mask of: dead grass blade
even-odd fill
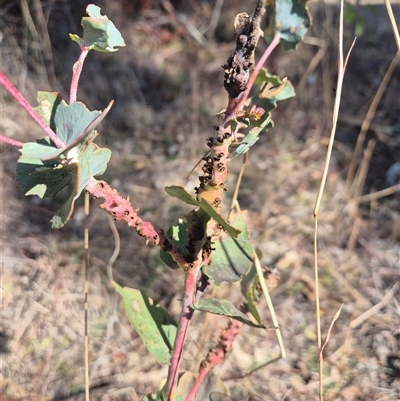
[[[318,215],[320,205],[326,182],[335,135],[339,111],[344,74],[345,68],[350,54],[355,42],[355,39],[344,61],[343,55],[343,11],[344,5],[342,0],[340,8],[339,29],[339,50],[338,71],[338,75],[335,100],[332,119],[332,125],[328,147],[321,181],[314,209],[314,277],[316,285],[315,290],[316,316],[318,349],[321,349],[321,321],[320,314],[319,291],[318,255]],[[321,358],[319,361],[319,399],[323,401],[323,384],[322,380],[323,370],[323,362]]]

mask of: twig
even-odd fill
[[[380,191],[375,192],[354,198],[352,201],[357,203],[357,204],[365,202],[369,202],[374,201],[383,197],[385,197],[393,194],[400,191],[400,184],[396,184],[392,186],[384,189]]]
[[[252,374],[261,369],[269,365],[278,361],[283,357],[281,355],[268,361],[260,365],[246,373],[241,374],[223,378],[222,379],[224,382],[230,380],[237,380],[245,378],[252,375]]]
[[[334,140],[338,116],[342,89],[345,67],[351,51],[354,45],[354,40],[345,61],[343,57],[343,0],[341,1],[339,24],[339,49],[338,74],[335,101],[332,119],[332,125],[328,147],[322,177],[313,213],[314,217],[314,279],[316,284],[315,291],[316,320],[317,326],[317,337],[318,349],[321,349],[321,322],[320,315],[319,292],[318,253],[318,217],[319,209],[326,181]],[[323,367],[322,360],[319,363],[319,399],[323,401],[323,385],[322,381]]]
[[[350,327],[351,329],[355,329],[356,328],[378,312],[388,304],[391,299],[396,293],[400,285],[400,281],[397,281],[388,293],[384,296],[380,302],[372,307],[350,323]]]
[[[224,3],[224,0],[216,0],[216,1],[212,15],[210,21],[208,28],[203,34],[207,33],[207,37],[211,39],[213,37],[215,29],[217,25],[220,18],[222,7]]]
[[[391,5],[389,0],[384,0],[385,2],[385,4],[388,14],[390,20],[394,35],[397,47],[398,48],[398,52],[400,52],[400,37],[399,32],[395,18],[393,12]]]
[[[372,138],[368,143],[367,149],[365,150],[363,159],[356,178],[356,184],[355,186],[356,190],[354,195],[358,197],[360,196],[364,185],[367,174],[368,168],[376,143],[376,139]],[[361,220],[358,213],[358,203],[355,201],[351,202],[353,215],[355,220],[348,242],[348,249],[353,250],[356,244],[357,237],[358,237]]]
[[[348,198],[354,197],[353,193],[354,189],[352,191],[351,186],[354,180],[357,163],[362,150],[366,135],[377,108],[382,98],[388,84],[393,74],[400,59],[400,50],[395,56],[392,61],[383,78],[378,89],[375,94],[361,127],[360,132],[358,136],[357,141],[353,155],[350,164],[346,179],[345,188],[345,193]]]
[[[323,367],[323,352],[326,346],[329,341],[331,332],[334,324],[338,318],[342,309],[344,304],[342,304],[339,309],[335,314],[332,319],[329,327],[327,333],[326,337],[322,344],[320,348],[319,355],[319,362]],[[322,377],[320,377],[320,381],[322,381]],[[320,372],[320,376],[322,373],[323,372]]]
[[[108,222],[114,238],[114,241],[115,245],[113,253],[109,260],[107,264],[107,276],[110,283],[114,281],[112,269],[114,263],[118,256],[120,252],[121,243],[119,234],[114,221],[110,215],[108,215]],[[114,286],[110,286],[113,288],[113,292],[115,292]]]

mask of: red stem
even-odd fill
[[[20,142],[4,136],[2,135],[0,135],[0,142],[2,142],[10,144],[17,147],[21,147],[25,144],[21,142]]]
[[[51,139],[57,148],[61,148],[65,146],[65,145],[56,134],[42,119],[18,90],[8,79],[0,70],[0,83],[10,94],[23,108],[31,117],[46,133]]]
[[[83,68],[83,64],[90,49],[85,47],[81,48],[81,53],[77,62],[74,64],[73,69],[73,73],[70,90],[70,104],[76,102],[77,96],[78,85],[81,73]]]
[[[243,107],[249,95],[250,91],[259,72],[266,61],[271,54],[274,49],[276,48],[280,41],[279,32],[276,30],[274,38],[267,48],[255,67],[250,77],[245,91],[238,107],[238,111],[242,110]]]
[[[174,391],[177,383],[182,352],[188,329],[193,313],[193,309],[190,308],[193,303],[196,286],[196,282],[197,276],[201,263],[199,263],[197,268],[194,268],[185,274],[184,295],[183,303],[180,320],[171,358],[171,363],[169,367],[166,390],[167,401],[171,401],[175,398]]]

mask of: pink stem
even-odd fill
[[[185,400],[186,401],[192,401],[196,399],[196,394],[203,381],[208,373],[212,370],[213,366],[209,363],[205,368],[201,370],[198,377],[197,378]]]
[[[184,297],[180,320],[171,358],[171,364],[169,367],[166,390],[167,401],[172,401],[174,398],[174,391],[177,384],[182,352],[188,329],[193,313],[191,306],[193,303],[196,287],[196,283],[198,268],[194,268],[185,274]]]
[[[2,142],[10,144],[17,147],[21,147],[25,144],[21,142],[20,142],[4,136],[2,135],[0,135],[0,142]]]
[[[44,122],[36,111],[32,107],[18,90],[8,79],[1,71],[0,73],[0,83],[10,94],[25,110],[31,117],[46,133],[51,139],[57,148],[61,148],[65,146],[65,145],[49,126]]]
[[[81,48],[81,53],[77,62],[74,64],[73,69],[73,73],[70,90],[70,104],[76,102],[77,96],[78,85],[81,73],[83,68],[83,64],[90,49],[85,47]]]
[[[239,106],[238,111],[242,109],[249,95],[250,91],[259,72],[266,61],[278,44],[279,44],[280,40],[279,32],[276,30],[273,41],[269,45],[262,56],[258,62],[251,75],[247,84],[247,86],[242,98]]]
[[[227,355],[231,349],[234,341],[239,333],[243,323],[236,320],[231,320],[228,325],[227,329],[224,329],[220,337],[217,345],[211,350],[209,352],[206,359],[200,364],[199,375],[193,386],[191,390],[187,396],[185,401],[192,401],[195,399],[197,390],[198,390],[204,379],[214,366],[218,365],[226,359]]]

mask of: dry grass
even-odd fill
[[[312,265],[313,210],[325,155],[336,80],[336,9],[332,6],[314,12],[314,28],[297,52],[278,52],[269,65],[272,72],[288,77],[298,87],[297,96],[274,114],[276,125],[251,151],[239,198],[242,209],[248,209],[253,239],[263,253],[262,264],[280,270],[281,279],[272,296],[289,357],[246,374],[274,358],[279,352],[274,334],[245,327],[228,360],[216,370],[236,401],[252,394],[266,400],[317,400],[317,356]],[[188,210],[167,197],[162,188],[167,185],[185,185],[185,176],[205,150],[204,139],[210,135],[214,114],[225,106],[226,96],[222,88],[222,64],[232,50],[231,20],[241,9],[236,1],[225,4],[215,34],[218,40],[202,47],[180,22],[151,0],[139,2],[110,2],[102,8],[121,31],[128,45],[115,55],[92,55],[86,63],[79,97],[93,108],[101,108],[113,97],[117,103],[99,132],[102,142],[114,151],[106,179],[141,208],[141,216],[165,228]],[[346,195],[345,180],[359,128],[380,81],[396,50],[384,9],[376,5],[377,17],[366,12],[367,30],[356,45],[347,70],[337,142],[319,215],[322,329],[325,334],[335,313],[343,302],[344,306],[325,351],[325,400],[339,401],[400,400],[399,369],[389,369],[400,351],[398,284],[400,227],[399,194],[361,204],[357,210]],[[17,151],[1,145],[1,261],[2,265],[1,352],[0,375],[3,400],[9,396],[30,400],[81,400],[83,384],[83,207],[79,202],[72,222],[60,232],[50,231],[48,220],[62,201],[62,195],[54,201],[25,198],[14,180]],[[93,204],[90,218],[92,265],[90,272],[89,322],[92,400],[130,400],[156,388],[167,372],[149,356],[106,285],[106,264],[113,251],[113,239],[105,214]],[[69,32],[78,32],[84,4],[55,3],[43,13],[53,45],[51,53],[48,42],[36,39],[43,34],[43,18],[34,11],[35,1],[30,9],[31,21],[14,7],[1,6],[7,11],[3,16],[2,69],[34,104],[35,90],[57,90],[67,93],[70,70],[78,52],[65,36]],[[141,239],[120,224],[122,251],[113,269],[117,282],[142,289],[176,315],[183,278],[160,264],[156,249],[144,247]],[[400,144],[395,134],[400,124],[398,70],[389,85],[366,138],[376,140],[362,194],[385,188],[384,173],[399,158]],[[186,349],[184,368],[195,370],[210,346],[214,344],[225,321],[209,315],[204,329],[204,315],[197,315]],[[31,140],[40,134],[10,100],[2,95],[1,133],[19,140]],[[213,7],[207,3],[193,1],[177,5],[199,28],[211,18]],[[215,295],[236,298],[236,287],[223,286]],[[240,167],[240,159],[231,164],[231,190]],[[186,185],[190,191],[196,184],[195,173]],[[348,42],[352,41],[351,28],[347,26]],[[51,75],[53,62],[58,81]],[[270,322],[265,306],[264,321]]]

